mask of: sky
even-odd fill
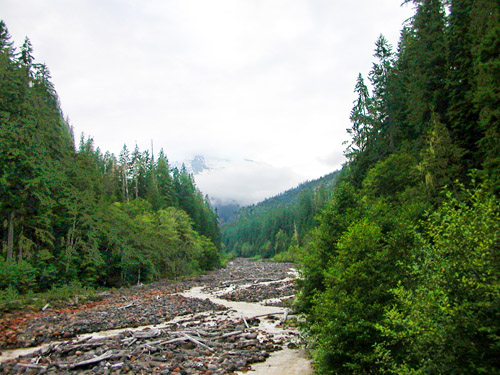
[[[277,194],[304,181],[314,179],[340,168],[342,164],[350,112],[355,96],[353,90],[358,72],[366,77],[374,61],[373,54],[375,40],[382,33],[396,48],[402,25],[414,12],[410,6],[400,6],[400,0],[0,0],[0,16],[5,22],[18,49],[27,35],[33,44],[35,61],[47,63],[64,112],[73,127],[77,141],[82,133],[92,137],[101,150],[118,154],[125,143],[131,150],[137,144],[141,150],[150,149],[153,141],[155,153],[162,147],[171,162],[181,162],[202,154],[213,170],[196,178],[199,188],[212,197],[249,204]]]

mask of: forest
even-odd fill
[[[305,242],[310,230],[317,225],[316,216],[327,201],[334,186],[339,172],[337,171],[312,181],[307,181],[294,188],[254,205],[241,208],[237,213],[235,219],[222,225],[222,239],[227,249],[237,256],[296,261],[298,248]]]
[[[255,206],[243,208],[235,219],[219,229],[218,217],[185,168],[170,168],[166,154],[124,147],[118,156],[96,148],[91,137],[82,137],[76,147],[71,126],[64,116],[47,66],[35,62],[29,39],[16,51],[4,22],[0,22],[0,210],[1,216],[0,297],[37,292],[72,283],[93,286],[118,286],[194,274],[220,266],[223,248],[240,256],[295,260],[299,262],[298,297],[292,308],[304,315],[302,326],[318,374],[500,374],[500,6],[497,0],[404,0],[414,6],[415,13],[404,25],[397,47],[391,46],[382,34],[375,42],[372,69],[353,81],[356,98],[350,116],[350,125],[343,169]]]
[[[153,151],[129,150],[126,144],[118,156],[108,152],[103,153],[95,146],[92,138],[82,136],[76,147],[72,129],[61,109],[47,66],[35,62],[32,45],[27,37],[18,52],[13,45],[6,24],[0,20],[0,212],[2,219],[0,230],[0,298],[38,292],[70,284],[88,286],[118,286],[194,274],[220,266],[222,245],[217,217],[207,198],[197,188],[193,177],[183,168],[171,168],[163,150],[155,157]]]
[[[372,68],[366,77],[360,74],[355,83],[356,99],[350,115],[349,141],[345,153],[347,159],[327,200],[316,215],[311,230],[295,250],[301,265],[298,300],[295,308],[305,314],[304,329],[308,336],[317,374],[500,374],[500,55],[500,7],[497,0],[407,0],[415,9],[414,15],[404,26],[397,49],[392,47],[382,35],[376,40]],[[244,243],[260,244],[253,254],[265,257],[271,255],[264,244],[279,240],[277,234],[288,242],[293,235],[293,221],[285,222],[283,228],[274,229],[272,220],[266,221],[261,214],[252,215],[246,210],[234,225],[222,230],[230,249],[246,255]],[[266,212],[267,217],[281,217],[282,206]],[[265,223],[248,238],[252,221]],[[284,250],[275,244],[274,250]]]

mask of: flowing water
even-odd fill
[[[278,337],[285,337],[288,332],[276,326],[276,322],[265,317],[269,315],[283,315],[287,312],[285,308],[270,306],[266,306],[256,303],[228,301],[218,297],[218,296],[228,292],[234,290],[233,286],[217,292],[211,293],[204,291],[204,287],[194,287],[188,291],[180,294],[185,297],[191,298],[208,299],[212,302],[222,305],[232,310],[232,314],[238,317],[250,318],[257,317],[261,317],[259,327],[263,331],[270,333]],[[285,348],[285,349],[272,353],[265,362],[252,365],[252,375],[310,375],[313,373],[310,362],[306,357],[303,350]],[[160,329],[186,318],[182,316],[160,325],[118,329],[91,333],[80,335],[73,340],[78,341],[89,337],[98,338],[115,336],[126,330],[137,331],[147,328],[153,328]],[[52,342],[37,347],[8,350],[4,350],[0,355],[0,362],[30,354],[59,342]],[[244,288],[250,285],[245,285],[238,288]],[[207,315],[207,312],[196,315]],[[241,371],[236,374],[243,374]]]
[[[265,362],[252,365],[252,375],[312,375],[313,371],[309,360],[302,349],[291,349],[285,348],[285,349],[272,353]],[[231,290],[231,287],[214,295],[203,291],[204,287],[195,287],[187,292],[181,294],[186,297],[208,299],[214,303],[220,304],[234,310],[235,313],[246,318],[250,318],[267,314],[285,314],[286,309],[272,306],[264,306],[258,303],[239,302],[229,301],[219,298],[215,295],[226,293]],[[281,328],[276,326],[276,323],[268,319],[261,319],[258,327],[262,330],[277,336],[286,336],[286,331]],[[241,375],[245,373],[240,372],[236,373]]]

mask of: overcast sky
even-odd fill
[[[137,142],[141,150],[148,149],[153,139],[156,152],[163,147],[170,161],[182,161],[200,153],[216,167],[222,159],[225,168],[197,180],[204,193],[248,203],[274,195],[307,179],[314,179],[339,168],[344,161],[343,153],[354,95],[353,90],[357,73],[367,74],[371,67],[375,39],[382,33],[396,47],[403,22],[414,13],[410,6],[400,6],[400,0],[0,0],[0,16],[6,23],[18,48],[27,35],[33,44],[35,60],[48,65],[65,114],[74,127],[76,138],[81,133],[92,136],[101,150],[119,153],[125,143],[132,150]]]

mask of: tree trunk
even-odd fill
[[[14,231],[14,214],[13,210],[10,214],[8,226],[8,230],[7,249],[7,261],[12,260],[13,254]]]

